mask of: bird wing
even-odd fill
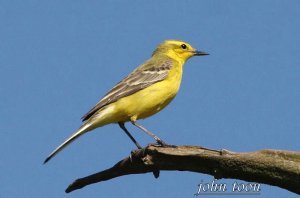
[[[82,117],[82,121],[86,121],[92,116],[100,109],[107,105],[112,103],[122,98],[133,94],[147,87],[163,80],[167,77],[172,65],[172,61],[169,59],[158,65],[149,61],[140,67],[135,70],[125,78],[114,86],[93,108]]]

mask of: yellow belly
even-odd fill
[[[167,78],[160,82],[154,84],[134,94],[121,99],[114,104],[114,111],[118,116],[119,121],[129,121],[141,119],[148,117],[162,110],[165,106],[169,104],[176,95],[179,89],[181,81],[182,75],[182,67],[178,65],[178,68],[172,68]]]
[[[117,101],[106,106],[97,112],[88,122],[91,125],[89,130],[111,123],[133,121],[145,118],[150,116],[162,110],[165,106],[169,104],[176,95],[179,89],[181,81],[182,75],[182,64],[173,65],[173,66],[166,79],[160,82],[154,84],[129,96],[122,98]]]

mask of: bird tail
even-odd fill
[[[48,162],[51,159],[59,152],[72,142],[79,137],[85,133],[91,130],[89,127],[92,125],[87,123],[82,126],[74,133],[60,145],[45,159],[44,164]]]

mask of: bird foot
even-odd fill
[[[158,142],[149,144],[147,145],[149,146],[162,147],[166,147],[177,148],[177,146],[175,145],[168,144],[165,142],[159,139],[159,140],[156,141]]]

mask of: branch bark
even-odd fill
[[[288,190],[295,193],[300,194],[300,152],[296,152],[280,150],[262,150],[254,152],[237,153],[226,150],[214,150],[196,146],[161,147],[153,145],[150,145],[145,148],[133,151],[131,155],[120,161],[112,167],[103,171],[91,175],[86,177],[75,180],[66,190],[67,193],[91,184],[111,179],[125,175],[152,172],[157,179],[160,170],[169,170],[188,171],[213,175],[216,179],[227,178],[231,178],[254,182],[262,183],[277,186]]]

